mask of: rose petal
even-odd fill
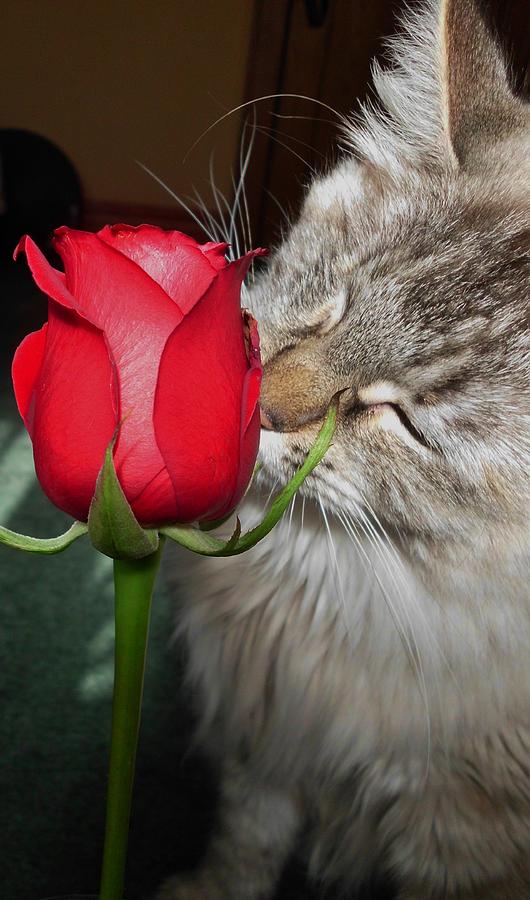
[[[131,226],[120,224],[105,227],[98,233],[98,237],[136,263],[172,298],[182,312],[186,314],[206,291],[216,276],[216,271],[227,265],[224,255],[228,244],[209,244],[201,246],[193,239],[177,231],[166,231],[151,225]]]
[[[143,488],[136,497],[130,497],[129,500],[136,518],[144,525],[154,524],[159,525],[166,523],[174,523],[176,519],[176,503],[173,485],[165,466]]]
[[[246,353],[239,302],[241,284],[254,253],[219,271],[217,279],[201,300],[169,337],[162,356],[155,399],[154,422],[156,437],[175,490],[178,522],[186,522],[207,517],[216,518],[219,509],[223,509],[233,496],[239,478],[241,439],[242,394],[249,365]]]
[[[52,302],[49,306],[49,313],[46,345],[39,376],[34,386],[34,398],[33,441],[36,472],[43,489],[54,504],[79,520],[86,521],[98,473],[102,464],[106,448],[115,430],[116,420],[112,396],[112,366],[103,335],[74,312]]]
[[[41,370],[45,350],[47,329],[47,323],[40,330],[27,335],[16,350],[12,365],[12,377],[15,396],[19,412],[30,435],[32,437],[34,411],[33,396],[35,385]]]
[[[243,316],[246,351],[250,367],[246,374],[243,387],[241,407],[240,434],[240,459],[238,476],[232,496],[227,501],[224,507],[216,514],[216,518],[224,518],[237,506],[245,492],[252,475],[259,446],[261,429],[260,414],[258,403],[262,378],[262,372],[258,329],[256,321],[247,310],[243,310]]]
[[[258,403],[262,378],[262,373],[261,368],[252,368],[247,373],[245,380],[243,391],[241,421],[241,438],[243,439],[248,429],[255,414]]]
[[[167,338],[182,318],[182,313],[155,281],[130,259],[93,234],[59,229],[57,233],[56,245],[65,265],[66,281],[79,305],[104,332],[119,380],[119,417],[121,426],[114,454],[116,467],[123,488],[128,498],[140,496],[152,479],[153,473],[165,468],[153,429],[153,407],[160,360]]]
[[[37,246],[29,236],[25,235],[20,240],[14,252],[15,261],[21,251],[26,254],[27,261],[36,284],[42,291],[59,303],[69,309],[75,310],[78,314],[83,315],[76,300],[67,287],[64,273],[53,268]]]
[[[226,257],[226,253],[230,245],[227,243],[208,242],[200,246],[201,251],[216,270],[226,268],[229,263]]]
[[[119,326],[120,322],[141,322],[149,325],[162,321],[170,331],[183,316],[170,300],[167,293],[144,271],[129,258],[92,233],[62,227],[55,230],[53,244],[63,262],[65,270],[65,284],[71,297],[75,298],[77,309],[99,328],[107,333],[110,325]]]
[[[260,342],[257,323],[254,317],[250,314],[248,310],[244,309],[243,315],[245,326],[245,335],[247,346],[247,353],[250,363],[261,368]]]
[[[252,475],[259,447],[261,429],[260,414],[258,403],[261,381],[261,369],[254,368],[248,371],[246,376],[243,391],[238,474],[232,494],[226,501],[223,507],[217,510],[215,515],[207,518],[218,519],[225,518],[238,505],[244,494]]]

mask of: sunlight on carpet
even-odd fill
[[[5,523],[12,514],[24,501],[34,484],[35,477],[31,444],[29,437],[23,426],[17,427],[9,420],[0,420],[0,522]]]

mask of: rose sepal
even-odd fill
[[[114,463],[113,452],[117,437],[117,431],[106,449],[104,461],[97,478],[94,496],[90,505],[87,528],[91,542],[97,550],[115,560],[140,559],[151,555],[157,551],[159,544],[159,536],[155,529],[143,528],[137,520],[119,482]]]
[[[15,549],[23,551],[41,554],[50,555],[62,552],[66,549],[76,540],[84,535],[88,532],[88,526],[84,523],[76,521],[72,525],[66,532],[58,536],[51,538],[38,538],[17,533],[0,525],[0,542]]]
[[[241,536],[238,518],[235,531],[227,542],[206,531],[199,530],[191,526],[177,525],[165,526],[159,529],[159,533],[200,555],[218,557],[238,555],[250,549],[270,533],[285,512],[297,490],[305,479],[322,459],[331,444],[335,430],[340,395],[336,395],[329,408],[323,424],[303,464],[276,497],[263,521]]]

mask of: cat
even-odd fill
[[[308,870],[318,885],[336,885],[349,896],[377,869],[394,879],[399,900],[528,900],[530,891],[530,182],[528,107],[511,93],[499,50],[476,0],[427,0],[405,14],[403,33],[391,42],[390,66],[373,70],[379,101],[348,121],[340,163],[311,184],[298,219],[251,288],[248,303],[260,326],[264,362],[262,468],[239,514],[246,521],[259,520],[271,488],[291,477],[313,441],[332,397],[341,391],[338,426],[330,451],[303,486],[291,514],[252,552],[230,560],[179,559],[182,598],[178,626],[187,643],[189,677],[199,697],[199,736],[223,770],[219,822],[199,871],[172,878],[160,889],[159,900],[256,900],[271,897],[288,856],[301,838],[308,849]]]

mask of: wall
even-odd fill
[[[214,150],[216,179],[221,189],[229,194],[231,186],[230,171],[236,155],[240,123],[237,113],[216,128],[192,151],[184,165],[182,159],[200,133],[228,109],[242,102],[253,4],[244,0],[199,0],[193,3],[175,0],[3,0],[0,54],[3,64],[3,91],[0,100],[0,126],[30,129],[50,138],[65,151],[79,171],[88,204],[96,208],[115,204],[168,205],[174,202],[134,162],[139,159],[178,192],[188,194],[193,184],[205,194],[210,154]]]

